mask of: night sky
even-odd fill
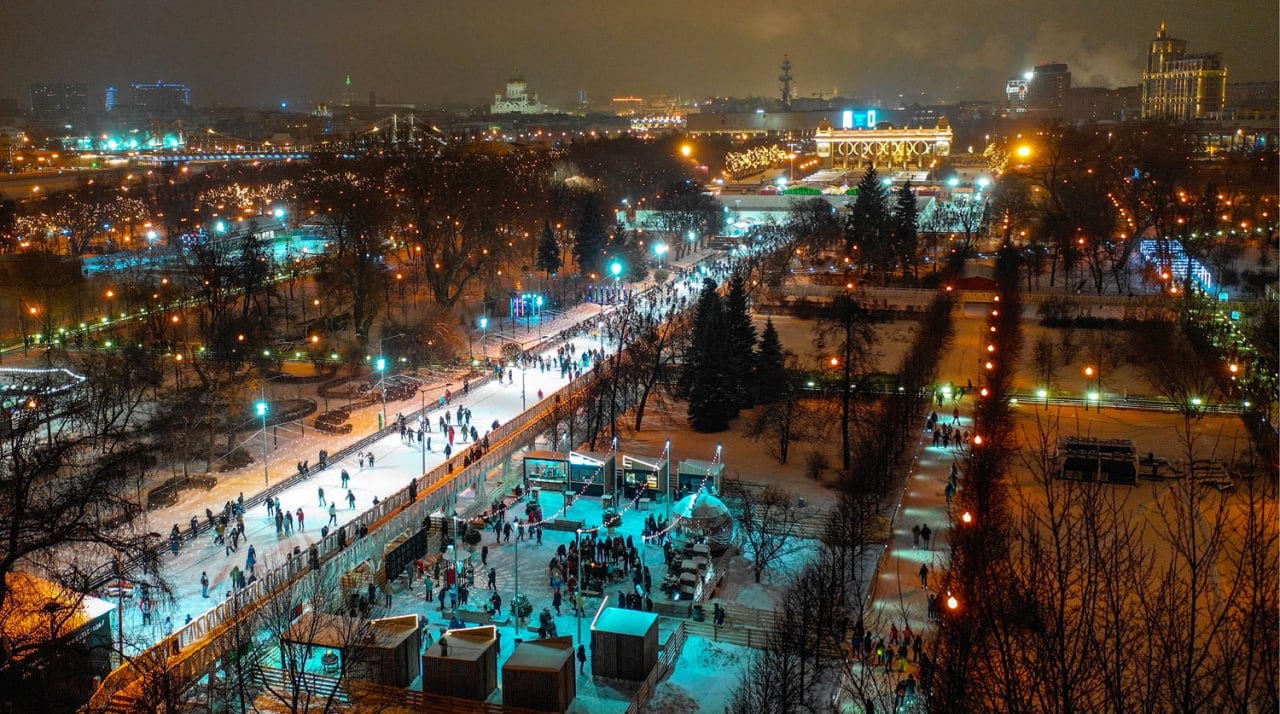
[[[1222,51],[1233,81],[1278,79],[1278,10],[1274,0],[1169,1],[1165,0],[1061,0],[1012,3],[996,0],[888,2],[741,0],[644,0],[637,2],[570,0],[168,0],[2,0],[0,8],[0,96],[27,102],[27,84],[45,80],[86,81],[96,102],[106,85],[160,80],[190,84],[193,102],[262,105],[287,101],[299,108],[341,97],[343,76],[350,73],[356,98],[364,102],[371,90],[387,101],[487,104],[512,72],[522,73],[545,102],[568,103],[584,88],[592,100],[628,94],[670,93],[684,96],[777,94],[778,63],[789,52],[800,96],[831,92],[890,100],[900,92],[923,101],[1000,97],[1004,80],[1041,61],[1067,61],[1076,86],[1137,84],[1147,43],[1162,20],[1195,51]]]

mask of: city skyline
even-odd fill
[[[148,1],[141,13],[135,4],[104,2],[86,8],[63,2],[8,4],[0,13],[10,27],[25,28],[0,50],[0,64],[13,69],[0,80],[0,97],[26,98],[28,84],[49,81],[85,82],[95,98],[108,86],[161,79],[191,86],[193,104],[306,105],[342,97],[344,77],[351,74],[357,103],[373,92],[382,100],[431,104],[485,104],[512,74],[522,74],[550,105],[571,105],[581,89],[595,101],[617,94],[776,95],[777,64],[783,54],[790,54],[800,98],[830,92],[891,100],[899,94],[937,101],[999,98],[1004,80],[1044,61],[1069,63],[1077,85],[1122,86],[1140,83],[1146,45],[1162,22],[1199,52],[1222,51],[1232,82],[1276,79],[1277,23],[1258,21],[1256,5],[1243,1],[1172,8],[1145,0],[1105,13],[1087,5],[1053,8],[971,5],[940,34],[938,13],[905,14],[891,8],[846,9],[824,1],[782,11],[766,3],[744,3],[741,22],[728,25],[715,9],[618,7],[605,17],[574,1],[538,10],[496,14],[462,6],[426,7],[400,2],[375,14],[360,14],[346,3],[319,3],[302,20],[295,10],[279,4],[262,8],[235,0],[216,7],[173,8]],[[49,37],[84,34],[85,26],[98,28],[96,42],[48,42]],[[1238,27],[1262,28],[1238,35]]]

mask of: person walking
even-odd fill
[[[577,650],[577,657],[580,667],[580,674],[585,673],[585,665],[587,661],[587,656],[586,649],[584,644],[579,644]]]
[[[930,543],[932,532],[928,525],[926,524],[921,527],[921,536],[926,550],[931,550]]]
[[[920,570],[918,571],[923,588],[928,589],[928,585],[927,581],[929,573],[929,569],[927,564],[922,564]]]
[[[921,529],[920,524],[915,524],[912,529],[913,541],[913,549],[918,548],[920,543]]]
[[[343,469],[340,474],[341,482],[341,488],[345,489],[349,487],[350,476],[349,472],[345,469]]]
[[[329,506],[329,518],[328,525],[336,526],[337,524],[336,504],[330,503]]]
[[[347,496],[347,500],[349,504],[349,509],[354,510],[355,508],[356,498],[351,490],[348,490]]]
[[[374,469],[375,458],[374,454],[370,451],[367,455],[368,464],[370,469]]]
[[[318,490],[318,505],[321,507],[325,506],[326,504],[324,489],[321,486]]]
[[[246,570],[253,571],[256,565],[256,551],[253,545],[249,544],[246,560]]]
[[[490,567],[487,574],[488,589],[492,591],[496,591],[496,568]]]
[[[209,581],[206,571],[202,571],[200,579],[200,583],[202,588],[202,597],[207,598],[209,597],[208,593]]]
[[[487,559],[489,552],[488,545],[483,545],[481,551],[481,557],[482,565],[487,565]]]
[[[304,514],[303,510],[300,506],[296,512],[297,524],[297,528],[299,532],[304,531]]]
[[[956,488],[952,483],[948,483],[944,489],[944,494],[948,505],[951,505],[956,492]]]

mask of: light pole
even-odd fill
[[[790,166],[788,176],[788,183],[794,183],[794,162],[796,158],[796,153],[789,153],[787,156],[790,162]]]
[[[522,387],[521,393],[522,403],[522,411],[527,410],[526,397],[526,370],[523,366],[521,369]]]
[[[654,252],[658,259],[658,265],[659,269],[663,269],[665,264],[664,260],[665,256],[668,251],[668,246],[664,243],[656,243],[654,246]]]
[[[269,484],[267,436],[267,424],[268,404],[263,393],[262,400],[255,404],[257,415],[262,419],[262,441],[264,468],[264,484]]]
[[[672,504],[671,491],[671,477],[672,477],[670,465],[670,449],[671,441],[667,438],[664,453],[666,461],[666,492],[667,512],[667,521],[670,521]]]
[[[1101,388],[1100,381],[1100,369],[1088,365],[1084,369],[1085,376],[1095,380],[1095,389],[1087,393],[1086,410],[1087,411],[1089,402],[1093,402],[1096,410],[1100,411]]]
[[[582,576],[582,563],[584,551],[582,538],[583,532],[581,528],[576,529],[577,543],[577,586],[573,594],[575,610],[577,614],[577,642],[582,643],[582,599],[581,592],[583,587]]]
[[[420,424],[418,437],[420,446],[421,458],[421,472],[424,476],[426,472],[425,465],[425,447],[426,439],[425,434],[427,422],[427,414],[425,404],[425,390],[420,384],[419,391],[421,396],[422,404],[421,413],[419,419]]]
[[[521,617],[519,613],[520,604],[519,601],[520,593],[518,575],[518,570],[519,538],[514,543],[514,564],[513,568],[514,584],[514,593],[511,601],[511,605],[513,612],[513,623],[515,632],[518,638],[520,632],[520,621]]]
[[[385,383],[385,374],[386,362],[385,358],[380,356],[375,362],[375,369],[380,373],[379,390],[381,392],[382,408],[379,423],[379,429],[384,428],[386,421],[386,406]]]
[[[615,281],[615,301],[617,301],[620,293],[620,276],[623,266],[618,260],[613,260],[610,265],[610,272]]]
[[[483,357],[487,358],[487,347],[486,343],[487,337],[487,329],[489,322],[487,315],[480,317],[479,323],[482,329],[482,333],[481,348]]]
[[[383,428],[386,424],[386,403],[385,374],[387,366],[387,361],[384,355],[383,344],[386,339],[392,339],[404,336],[404,332],[389,336],[383,336],[379,338],[379,355],[375,363],[375,368],[379,372],[380,376],[379,384],[381,393],[382,405],[381,419],[379,425],[379,429]]]

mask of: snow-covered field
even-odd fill
[[[715,713],[724,712],[750,659],[752,649],[723,642],[716,642],[697,636],[689,636],[686,640],[681,656],[674,671],[656,687],[652,698],[644,710],[653,714],[686,714],[694,712]]]

